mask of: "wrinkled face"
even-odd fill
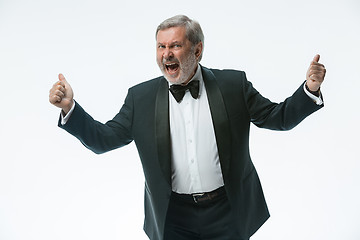
[[[198,60],[202,50],[202,43],[200,43],[195,46],[186,38],[186,31],[185,27],[172,27],[167,29],[161,30],[157,33],[157,63],[164,76],[170,83],[177,84],[185,84],[192,78],[196,71],[197,67]]]

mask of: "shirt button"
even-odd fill
[[[191,163],[194,163],[194,159],[191,159]]]
[[[187,140],[190,142],[188,143],[192,143],[192,139]]]

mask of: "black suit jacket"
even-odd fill
[[[260,95],[246,78],[245,73],[241,71],[208,69],[202,66],[202,71],[215,132],[219,156],[227,194],[232,208],[233,220],[238,226],[239,235],[247,239],[265,222],[269,214],[259,179],[249,154],[249,134],[250,122],[260,127],[277,130],[288,130],[294,127],[310,114],[322,107],[315,104],[304,92],[302,84],[295,93],[280,104],[274,103]],[[168,203],[171,192],[171,160],[168,90],[168,83],[164,77],[159,77],[130,88],[124,103],[119,113],[111,120],[104,124],[96,121],[82,109],[80,105],[77,103],[70,119],[64,126],[60,126],[76,137],[88,148],[97,153],[101,153],[127,145],[134,140],[141,160],[145,177],[145,213],[144,230],[151,240],[163,239],[163,232]]]

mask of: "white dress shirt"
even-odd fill
[[[199,81],[199,98],[195,100],[187,89],[182,101],[178,103],[170,92],[169,96],[170,133],[171,143],[172,188],[174,192],[186,194],[208,192],[216,189],[224,185],[220,164],[212,119],[209,106],[200,66],[198,66],[196,73],[190,81],[195,79]]]

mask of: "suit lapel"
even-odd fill
[[[155,128],[156,140],[158,155],[159,163],[162,171],[167,181],[171,185],[171,157],[170,134],[169,111],[168,83],[165,78],[161,78],[159,86],[157,93],[155,107]]]
[[[231,137],[230,130],[229,121],[223,97],[219,87],[216,81],[216,78],[212,71],[206,68],[202,67],[202,71],[203,77],[208,99],[211,114],[214,128],[218,151],[223,177],[226,183],[226,176],[228,176],[229,167],[231,155]]]

